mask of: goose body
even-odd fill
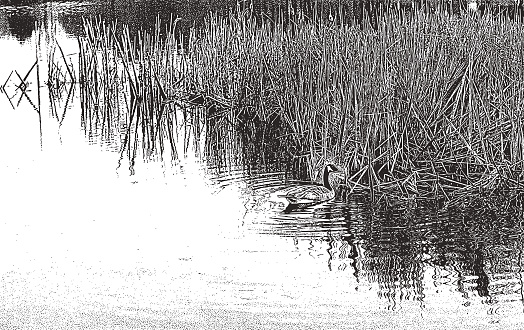
[[[303,207],[318,204],[333,199],[335,196],[335,192],[333,187],[332,176],[331,174],[339,171],[334,165],[329,164],[324,168],[323,177],[323,183],[322,185],[314,183],[291,187],[280,193],[279,197],[285,198],[289,203],[288,208],[293,207]]]

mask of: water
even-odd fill
[[[47,78],[46,63],[52,48],[47,42],[51,26],[68,62],[74,63],[78,49],[73,26],[80,26],[78,14],[97,3],[62,2],[22,7],[0,6],[0,84],[6,88],[0,94],[0,245],[4,252],[0,267],[0,324],[9,328],[34,329],[74,328],[149,329],[155,328],[228,329],[344,329],[447,329],[523,328],[522,209],[520,198],[506,195],[467,200],[466,207],[443,207],[439,203],[410,200],[400,203],[383,200],[373,204],[365,193],[284,215],[282,201],[274,199],[274,192],[297,179],[283,163],[246,163],[246,154],[232,158],[233,152],[206,150],[205,145],[216,145],[211,135],[198,138],[178,159],[138,156],[132,162],[123,152],[120,134],[105,134],[82,115],[78,87],[66,85],[53,94],[45,87],[38,89],[36,70],[28,74],[28,88],[22,92],[15,71],[23,78],[38,58],[42,86]],[[62,56],[55,50],[54,61],[64,69]],[[33,29],[33,19],[47,28]],[[119,18],[120,12],[105,12]]]

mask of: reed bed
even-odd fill
[[[418,11],[407,21],[393,15],[385,16],[377,31],[366,29],[362,30],[346,25],[298,23],[293,30],[277,24],[255,24],[247,17],[214,18],[210,20],[191,52],[193,77],[202,93],[229,100],[237,117],[246,112],[263,122],[280,118],[288,125],[289,152],[296,158],[307,157],[312,165],[329,160],[346,165],[349,186],[370,188],[375,191],[397,191],[405,194],[446,195],[459,189],[494,187],[501,183],[520,187],[523,153],[522,111],[523,89],[523,27],[512,21],[491,16],[458,18],[439,13],[427,14]]]
[[[414,12],[407,18],[397,15],[383,15],[377,30],[344,24],[299,19],[291,25],[253,19],[247,10],[227,17],[211,17],[192,37],[190,48],[180,52],[180,42],[170,24],[161,38],[161,23],[153,33],[142,33],[132,40],[126,32],[116,33],[103,23],[86,23],[87,38],[82,42],[80,77],[92,90],[81,98],[88,109],[104,103],[106,113],[97,112],[105,121],[122,100],[104,98],[107,92],[119,85],[131,96],[123,99],[129,106],[125,144],[132,150],[130,135],[136,134],[141,123],[144,150],[164,149],[162,136],[166,137],[176,155],[174,125],[176,113],[183,113],[183,120],[196,130],[194,136],[200,136],[205,125],[208,154],[222,149],[224,160],[243,156],[239,152],[247,142],[253,142],[250,155],[256,154],[256,147],[271,151],[274,157],[280,155],[300,167],[306,164],[311,178],[322,163],[333,161],[346,168],[348,189],[365,188],[374,192],[404,195],[446,196],[501,186],[520,187],[524,146],[522,102],[524,78],[523,47],[524,27],[510,20],[489,15],[456,17],[441,13]],[[264,161],[265,153],[259,151],[257,161]]]
[[[160,21],[153,33],[139,32],[135,37],[131,37],[127,26],[117,31],[116,25],[98,20],[85,21],[86,37],[79,39],[80,51],[80,68],[82,119],[85,129],[91,135],[100,137],[122,153],[122,157],[127,154],[132,172],[135,159],[139,153],[148,159],[168,158],[177,159],[181,148],[185,153],[189,148],[191,143],[198,149],[201,124],[200,108],[190,106],[189,95],[183,91],[190,89],[185,78],[187,67],[185,56],[179,52],[182,41],[175,37],[176,20],[172,21],[161,33]]]

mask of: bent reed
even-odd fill
[[[257,138],[261,146],[279,143],[280,153],[292,161],[308,161],[311,176],[316,165],[328,160],[342,165],[346,172],[346,184],[349,189],[363,188],[380,193],[433,197],[504,187],[521,188],[524,153],[524,28],[520,23],[499,17],[469,15],[458,17],[436,12],[430,14],[419,11],[411,14],[408,19],[394,14],[381,16],[377,30],[327,21],[299,19],[292,24],[254,19],[247,10],[225,17],[211,16],[204,25],[193,31],[188,49],[180,53],[180,43],[171,24],[165,31],[159,27],[151,33],[142,32],[132,41],[125,29],[121,34],[113,28],[95,28],[92,22],[86,24],[87,37],[82,41],[81,64],[90,67],[80,75],[89,86],[100,86],[114,80],[124,83],[131,96],[126,102],[142,101],[148,105],[138,116],[145,120],[149,146],[163,133],[169,136],[173,118],[167,117],[166,105],[187,111],[197,117],[222,118],[225,126],[261,125],[273,131]],[[170,125],[163,128],[155,127],[165,122]],[[106,88],[104,94],[119,89]],[[239,141],[228,131],[231,141]],[[109,61],[99,54],[109,54]]]

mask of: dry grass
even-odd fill
[[[520,187],[524,145],[522,104],[524,77],[523,49],[524,27],[514,22],[489,16],[457,18],[438,13],[417,13],[408,19],[386,14],[376,31],[344,24],[318,23],[301,20],[292,25],[257,21],[246,11],[237,15],[211,18],[192,40],[184,55],[178,52],[180,42],[168,27],[165,38],[160,37],[160,25],[153,34],[142,33],[133,41],[128,34],[116,35],[99,22],[98,30],[90,23],[85,24],[89,36],[83,42],[81,79],[94,89],[82,100],[95,104],[104,98],[107,87],[123,84],[131,96],[127,103],[132,105],[127,124],[130,135],[133,120],[140,122],[145,149],[164,148],[161,136],[167,136],[176,155],[172,122],[177,108],[197,122],[206,119],[208,151],[221,150],[234,156],[242,146],[241,135],[247,132],[261,146],[274,145],[293,162],[308,164],[310,176],[326,159],[344,165],[349,187],[368,187],[371,191],[428,196],[443,195],[503,184]],[[123,102],[108,99],[104,101],[106,109]]]
[[[304,21],[292,29],[277,25],[256,25],[247,17],[211,20],[192,50],[192,76],[202,94],[228,100],[236,114],[249,111],[263,123],[277,115],[286,123],[294,142],[293,151],[295,157],[307,156],[313,165],[319,160],[332,159],[345,165],[353,184],[362,185],[378,190],[396,189],[405,193],[428,193],[439,194],[476,185],[494,184],[496,178],[504,178],[520,186],[516,176],[520,171],[523,157],[522,112],[522,40],[524,29],[512,21],[473,17],[460,19],[441,14],[428,15],[419,12],[411,20],[400,21],[391,15],[383,21],[378,31],[326,24],[319,27]]]
[[[176,19],[162,33],[168,36],[160,38],[161,30],[159,21],[154,33],[140,32],[136,37],[131,37],[127,28],[118,33],[115,25],[97,21],[85,21],[86,38],[79,38],[80,50],[80,68],[82,115],[84,128],[94,136],[99,136],[105,141],[116,141],[114,148],[119,148],[122,155],[127,154],[132,169],[138,153],[149,159],[168,158],[177,159],[181,148],[186,152],[191,142],[198,148],[198,141],[192,137],[200,136],[201,118],[199,107],[181,107],[188,104],[186,90],[190,89],[185,78],[187,67],[185,55],[179,53],[181,41],[175,38]]]

